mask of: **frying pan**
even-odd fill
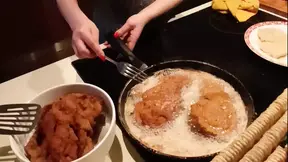
[[[175,60],[171,61],[162,62],[148,67],[142,70],[151,77],[154,73],[164,69],[171,68],[177,68],[203,71],[211,74],[217,77],[222,79],[230,84],[240,95],[243,101],[247,111],[248,115],[248,126],[252,122],[254,114],[254,105],[253,100],[250,94],[241,82],[241,81],[227,71],[220,68],[211,64],[199,61],[193,60]],[[191,157],[187,157],[171,155],[163,153],[149,147],[134,137],[127,124],[125,120],[124,112],[125,110],[125,106],[126,100],[129,95],[131,89],[138,83],[133,80],[129,80],[124,87],[120,95],[118,102],[118,116],[121,124],[124,129],[129,136],[136,144],[141,146],[146,150],[155,154],[171,159],[178,159],[197,160],[210,157],[216,154],[216,153],[203,156]],[[128,57],[128,56],[133,58],[131,60],[133,65],[133,60],[137,60],[135,66],[141,67],[144,63],[140,60],[136,58],[132,51],[124,52],[130,49],[126,48],[126,46],[124,50],[122,47],[126,45],[120,40],[115,41],[115,37],[114,39],[112,35],[108,41],[113,49],[115,49],[119,52]],[[118,45],[120,41],[121,45]],[[122,48],[121,50],[118,49]]]

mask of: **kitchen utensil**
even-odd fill
[[[175,60],[173,61],[168,61],[153,65],[149,67],[143,71],[150,76],[156,72],[168,68],[174,68],[191,69],[204,71],[224,80],[230,84],[240,95],[245,105],[248,116],[248,122],[251,123],[254,112],[254,107],[253,100],[251,96],[242,83],[234,76],[228,72],[220,68],[210,64],[203,62],[191,60]],[[195,157],[185,157],[166,154],[153,149],[149,147],[134,137],[127,124],[125,118],[125,106],[126,100],[130,92],[131,88],[138,83],[131,80],[126,83],[126,84],[121,93],[118,102],[118,113],[121,124],[129,136],[135,143],[149,152],[151,152],[159,156],[170,159],[185,159],[189,160],[202,159],[208,159],[217,153],[203,156]]]
[[[124,76],[134,80],[138,82],[141,82],[147,78],[148,76],[139,69],[130,64],[126,62],[117,62],[113,60],[107,56],[105,56],[108,61],[114,64],[117,68],[118,72]]]
[[[148,66],[142,61],[136,57],[130,49],[126,46],[124,41],[123,41],[119,38],[115,38],[114,35],[115,31],[110,31],[112,32],[108,32],[106,35],[107,42],[111,45],[112,49],[113,49],[125,56],[128,57],[131,62],[131,64],[140,69],[141,70],[143,70],[147,68]]]
[[[272,57],[266,53],[261,50],[259,45],[258,30],[262,28],[276,28],[282,30],[287,33],[287,22],[285,21],[266,21],[268,22],[264,22],[258,23],[252,26],[247,29],[244,35],[245,42],[248,47],[257,55],[262,58],[272,63],[277,64],[281,66],[287,67],[287,55],[284,57],[277,59]]]
[[[105,161],[105,158],[108,154],[114,140],[116,127],[116,116],[115,107],[113,102],[109,94],[102,89],[96,86],[90,84],[82,83],[77,83],[73,84],[68,84],[60,85],[51,88],[39,94],[29,102],[38,104],[44,106],[50,104],[56,100],[64,95],[71,93],[82,93],[101,97],[106,105],[104,110],[105,114],[105,124],[99,132],[99,136],[97,142],[94,146],[93,149],[81,157],[71,162],[88,162],[97,160],[101,161]],[[22,162],[30,162],[30,160],[26,157],[26,153],[24,147],[27,143],[31,136],[32,136],[33,132],[28,133],[30,134],[24,134],[12,136],[9,136],[10,145],[17,158]],[[97,139],[91,139],[96,140]]]
[[[30,133],[33,130],[36,125],[40,115],[40,110],[41,106],[37,104],[9,104],[7,105],[0,105],[0,134],[7,134],[11,135],[22,134]]]

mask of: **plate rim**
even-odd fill
[[[245,31],[244,38],[246,44],[249,48],[250,50],[263,59],[265,59],[265,60],[270,62],[284,67],[288,67],[288,65],[282,64],[278,62],[274,61],[273,61],[272,57],[266,54],[269,57],[271,57],[271,59],[269,59],[263,56],[253,47],[250,41],[250,36],[252,32],[253,31],[258,28],[263,26],[274,25],[286,25],[287,27],[288,21],[266,21],[264,22],[260,22],[251,26]]]

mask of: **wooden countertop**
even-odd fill
[[[261,8],[265,9],[274,13],[278,14],[287,18],[287,0],[260,0]]]

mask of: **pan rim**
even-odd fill
[[[130,132],[128,127],[125,121],[125,119],[122,113],[120,111],[121,103],[121,99],[122,99],[124,94],[127,90],[127,86],[133,81],[133,79],[129,79],[126,83],[123,88],[118,99],[118,105],[117,110],[118,114],[118,118],[120,121],[121,125],[125,130],[125,131],[129,136],[131,138],[138,144],[142,146],[145,149],[155,154],[166,157],[176,159],[186,160],[191,159],[200,159],[210,157],[218,154],[221,150],[217,152],[209,154],[198,156],[180,156],[168,154],[149,147],[142,142],[138,139]],[[156,64],[154,64],[145,69],[141,71],[146,71],[155,67],[165,64],[174,63],[185,62],[196,63],[212,67],[227,74],[238,82],[241,86],[247,95],[250,100],[251,104],[251,111],[255,114],[255,110],[254,101],[251,95],[247,89],[241,81],[236,77],[232,74],[226,70],[219,67],[210,63],[204,62],[205,61],[192,60],[176,59],[178,60],[173,60],[161,62]],[[246,129],[250,125],[252,121],[248,121]]]

